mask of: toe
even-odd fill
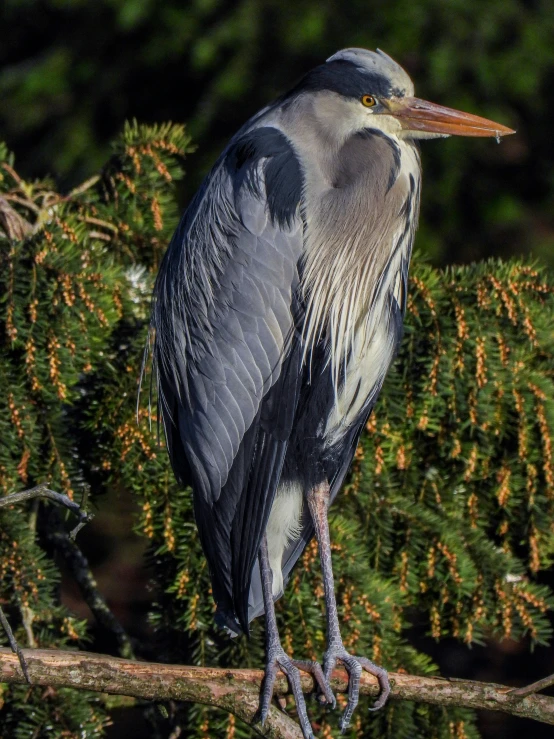
[[[369,710],[376,711],[382,708],[385,704],[390,696],[391,688],[390,683],[388,678],[388,674],[386,670],[376,665],[367,658],[359,658],[359,661],[363,669],[377,678],[380,686],[380,693],[378,698]]]
[[[273,695],[274,685],[276,678],[278,668],[276,662],[271,662],[266,665],[266,667],[259,708],[260,722],[263,728],[269,712],[271,702]]]
[[[340,720],[341,731],[344,732],[348,727],[359,700],[360,684],[362,669],[377,677],[381,690],[379,697],[374,704],[369,710],[374,711],[378,710],[384,706],[390,694],[391,689],[386,670],[376,665],[365,657],[356,657],[344,651],[336,656],[344,665],[349,675],[348,694],[348,701],[347,706]]]
[[[359,661],[355,658],[349,655],[341,658],[341,659],[349,675],[348,694],[348,701],[347,706],[341,718],[340,723],[341,732],[344,732],[350,724],[351,719],[359,701],[360,679],[362,671],[362,667]]]
[[[304,739],[315,739],[311,726],[307,711],[305,700],[301,685],[300,672],[294,662],[288,658],[279,661],[280,666],[287,676],[295,701],[299,722],[303,735]]]
[[[320,664],[314,661],[304,661],[300,662],[295,660],[294,663],[298,669],[311,674],[320,692],[318,699],[322,704],[330,704],[334,708],[336,701],[328,680],[326,679]]]
[[[314,680],[328,702],[334,705],[334,696],[328,682],[325,678],[321,666],[316,662],[292,660],[284,651],[280,645],[276,645],[268,653],[259,711],[260,721],[263,727],[269,712],[277,673],[280,669],[286,676],[295,701],[298,718],[304,739],[315,739],[307,711],[305,699],[302,689],[300,671],[308,672],[313,676]]]

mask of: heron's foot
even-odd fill
[[[268,651],[259,712],[262,727],[267,717],[273,695],[275,680],[280,669],[286,676],[295,700],[298,716],[304,739],[315,739],[308,716],[305,699],[302,690],[300,676],[300,671],[310,673],[319,689],[325,698],[326,702],[335,705],[335,699],[328,682],[325,678],[321,667],[318,662],[293,660],[286,654],[281,645],[277,644]]]
[[[359,700],[360,680],[363,669],[377,678],[381,689],[380,695],[374,704],[369,710],[374,711],[378,710],[384,706],[390,694],[390,685],[387,671],[364,657],[354,656],[347,652],[341,642],[339,647],[329,647],[324,658],[324,674],[327,684],[338,660],[343,664],[349,676],[348,695],[348,701],[347,706],[340,720],[340,727],[343,733],[348,727]]]

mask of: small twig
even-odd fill
[[[32,628],[32,626],[35,615],[32,609],[28,606],[20,604],[19,608],[22,619],[22,623],[26,633],[27,639],[27,643],[30,648],[36,648],[37,645]]]
[[[73,541],[75,540],[77,535],[82,528],[93,519],[93,514],[86,514],[86,510],[88,505],[88,500],[90,492],[90,487],[88,484],[84,484],[82,489],[82,493],[80,505],[80,512],[84,514],[89,517],[82,518],[80,522],[71,530],[69,534],[69,538]]]
[[[90,230],[88,234],[90,238],[92,238],[109,242],[112,241],[112,237],[102,232],[94,230]]]
[[[116,234],[117,234],[119,230],[117,226],[107,221],[90,216],[85,216],[79,219],[89,224],[96,225],[109,230]]]
[[[12,193],[7,193],[3,196],[6,200],[14,202],[28,209],[34,211],[37,215],[41,210],[39,206],[37,206],[35,202],[27,198],[23,198],[19,196]]]
[[[0,508],[14,505],[20,502],[38,498],[45,498],[57,503],[67,508],[80,519],[79,523],[71,532],[69,536],[73,539],[83,526],[90,522],[94,517],[92,513],[87,513],[84,509],[88,493],[84,492],[82,503],[79,504],[72,500],[66,495],[58,493],[47,488],[45,484],[40,484],[31,489],[10,494],[0,498]]]
[[[508,691],[510,695],[518,698],[522,698],[539,692],[553,685],[554,685],[554,675],[551,675],[526,686]]]
[[[0,622],[7,636],[12,651],[17,657],[23,673],[25,680],[29,685],[31,682],[27,665],[23,653],[16,640],[10,625],[3,611],[0,606]]]
[[[71,190],[67,196],[67,199],[73,198],[81,194],[95,185],[101,179],[99,175],[95,175],[84,182],[80,185]]]
[[[10,175],[21,188],[24,184],[23,181],[13,168],[6,162],[3,162],[1,166],[4,170],[10,174]]]

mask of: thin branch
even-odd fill
[[[14,635],[8,620],[0,606],[0,623],[5,632],[12,651],[18,660],[26,683],[30,684],[31,682],[28,670],[28,667],[25,661],[22,651],[17,642]]]
[[[94,230],[90,230],[88,234],[90,238],[101,240],[108,242],[112,241],[112,237],[102,232]]]
[[[19,186],[23,188],[24,184],[23,180],[20,177],[17,173],[7,162],[3,162],[0,166],[12,177]]]
[[[511,690],[510,695],[518,698],[522,698],[539,692],[554,685],[554,675],[550,675],[527,686]]]
[[[84,509],[86,505],[88,492],[86,488],[80,505],[66,495],[58,493],[47,488],[45,484],[40,484],[33,488],[8,495],[0,498],[0,508],[11,506],[23,501],[39,498],[45,498],[57,503],[67,508],[79,518],[79,523],[70,533],[70,537],[74,539],[76,535],[81,528],[93,519],[93,514],[87,513]]]
[[[95,175],[84,182],[70,191],[67,198],[73,198],[81,194],[92,187],[97,184],[100,179],[100,175]]]
[[[21,206],[33,211],[37,216],[40,212],[40,207],[33,201],[25,197],[21,197],[15,194],[11,193],[6,193],[2,196],[8,201],[15,202]]]
[[[103,228],[107,229],[111,231],[115,234],[117,234],[119,230],[117,226],[107,221],[103,220],[90,216],[86,216],[84,217],[80,217],[80,221],[81,220],[88,224],[96,225]]]
[[[215,706],[234,714],[256,730],[260,735],[274,739],[302,739],[299,727],[293,720],[273,707],[263,730],[257,722],[257,713],[260,689],[263,673],[256,670],[215,669],[130,661],[92,653],[49,650],[23,650],[33,684],[76,688],[159,701],[186,701]],[[389,673],[392,688],[391,699],[413,701],[439,705],[494,710],[532,719],[554,725],[554,698],[535,694],[524,697],[514,696],[512,687],[494,684],[463,680]],[[0,652],[0,682],[21,683],[24,679],[17,657],[4,647]],[[361,681],[361,694],[375,696],[379,691],[378,681],[364,672]],[[334,670],[331,683],[335,692],[347,692],[346,673],[342,670]],[[284,695],[289,692],[285,676],[279,675],[275,687],[275,695]],[[309,675],[302,675],[303,690],[307,693],[315,691],[312,679]]]

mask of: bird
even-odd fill
[[[404,69],[382,50],[343,49],[309,72],[287,92],[252,117],[232,137],[186,209],[163,258],[154,287],[151,322],[153,361],[156,369],[158,401],[171,464],[178,482],[192,487],[194,516],[211,577],[216,622],[232,635],[248,633],[251,620],[265,613],[267,656],[259,712],[262,725],[269,713],[277,671],[284,671],[293,692],[303,737],[314,737],[300,683],[300,671],[312,673],[323,703],[336,704],[328,679],[338,662],[349,674],[348,701],[340,723],[345,730],[357,705],[362,669],[377,677],[381,690],[372,710],[383,707],[391,690],[386,670],[364,657],[350,654],[343,645],[333,579],[328,511],[346,477],[360,437],[400,345],[408,290],[408,271],[419,214],[421,179],[419,140],[455,135],[498,138],[515,132],[504,125],[416,98],[412,81]],[[302,552],[315,534],[317,540],[325,594],[327,639],[323,663],[291,660],[281,645],[274,608]]]

